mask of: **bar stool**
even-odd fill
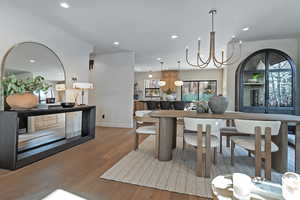
[[[147,101],[146,103],[148,111],[149,110],[157,110],[158,108],[158,106],[159,102],[153,101]]]
[[[167,101],[160,101],[160,109],[163,110],[168,110],[172,109],[171,102]]]
[[[184,109],[186,105],[186,103],[182,101],[175,101],[173,105],[174,105],[174,109],[177,110],[184,110]]]

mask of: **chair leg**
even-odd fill
[[[214,150],[213,155],[213,164],[216,165],[217,163],[217,147],[214,147],[214,148],[213,152]]]
[[[231,165],[234,166],[234,154],[235,144],[232,140],[231,142]]]
[[[230,147],[230,137],[228,136],[226,136],[226,147]]]
[[[220,146],[219,144],[220,148],[220,154],[222,154],[222,134],[220,134]]]
[[[261,177],[261,163],[262,165],[261,160],[262,162],[261,157],[261,127],[255,127],[255,176],[257,177]]]
[[[271,180],[271,130],[270,128],[266,128],[265,131],[265,178],[269,180]]]
[[[183,150],[185,150],[186,146],[185,140],[184,139],[184,135],[183,138]]]
[[[135,133],[135,139],[134,146],[134,150],[138,150],[139,142],[139,134],[137,133]]]
[[[211,127],[210,125],[206,125],[206,129],[205,142],[205,147],[206,153],[205,151],[206,156],[205,163],[205,176],[206,178],[210,178],[211,164],[212,163],[211,158]]]
[[[198,125],[197,143],[197,150],[196,167],[196,176],[201,177],[203,177],[203,156],[202,158],[203,154],[202,141],[202,125]]]

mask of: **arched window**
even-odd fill
[[[295,65],[292,59],[288,55],[281,51],[273,49],[264,49],[254,53],[245,59],[239,66],[236,72],[236,110],[246,112],[278,113],[295,114]]]

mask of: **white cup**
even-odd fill
[[[233,194],[235,198],[242,200],[249,200],[250,198],[251,189],[253,185],[251,179],[248,175],[240,173],[233,173]]]
[[[287,200],[298,200],[300,197],[300,175],[292,172],[287,172],[283,175],[282,180],[282,193],[283,197]]]

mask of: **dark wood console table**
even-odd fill
[[[0,168],[13,170],[19,168],[57,153],[72,147],[83,143],[95,138],[95,128],[96,106],[79,106],[72,108],[58,108],[40,109],[20,110],[4,111],[0,112]],[[35,116],[64,113],[77,112],[82,111],[82,116],[81,135],[70,138],[66,138],[55,142],[36,147],[27,151],[22,152],[18,151],[18,139],[19,135],[18,131],[19,129],[19,125],[27,121],[28,117]]]

